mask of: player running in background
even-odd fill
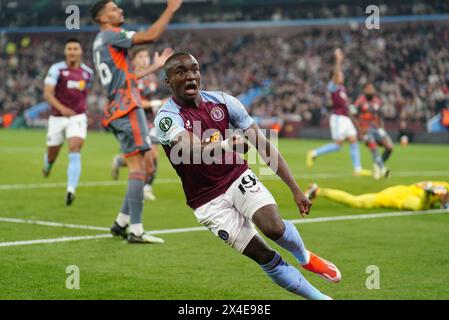
[[[172,49],[168,48],[163,51],[161,55],[156,51],[151,64],[149,52],[146,48],[141,47],[133,51],[132,56],[132,63],[138,82],[138,87],[142,97],[142,106],[146,113],[150,139],[152,144],[150,151],[145,153],[146,171],[146,181],[144,189],[144,196],[145,200],[156,200],[152,186],[154,182],[157,168],[159,154],[158,149],[158,142],[155,131],[153,122],[155,113],[163,104],[163,100],[153,99],[158,87],[158,79],[156,73],[163,68],[166,60],[173,53]],[[114,156],[112,164],[112,176],[114,180],[118,179],[120,167],[126,167],[126,160],[122,154]]]
[[[356,108],[356,126],[358,127],[359,133],[372,154],[374,171],[373,169],[373,175],[375,179],[379,179],[381,177],[388,177],[389,171],[384,164],[389,158],[393,150],[393,143],[387,132],[383,129],[382,110],[381,111],[382,101],[376,94],[375,88],[373,84],[368,82],[363,87],[363,94],[358,97],[354,104]],[[384,149],[382,156],[379,156],[378,145],[382,146]]]
[[[309,283],[302,275],[297,268],[284,261],[280,255],[269,246],[256,230],[253,223],[257,226],[262,233],[293,254],[302,267],[317,274],[331,282],[339,282],[342,276],[336,266],[307,250],[296,228],[292,223],[281,218],[274,198],[249,168],[247,162],[241,159],[236,150],[240,150],[243,154],[248,147],[243,137],[234,134],[230,139],[222,140],[231,124],[234,128],[242,130],[263,159],[291,190],[294,201],[303,216],[309,213],[311,203],[300,189],[293,177],[286,162],[275,147],[267,140],[241,103],[234,97],[224,93],[200,90],[201,79],[198,62],[191,54],[179,52],[175,54],[167,60],[165,67],[166,81],[174,95],[160,110],[155,119],[156,130],[161,143],[172,165],[181,179],[188,205],[192,208],[198,221],[236,250],[254,260],[273,281],[286,290],[309,299],[331,299]],[[204,160],[201,155],[211,155],[217,161],[209,162]],[[179,154],[185,161],[179,161]]]
[[[86,139],[88,123],[86,114],[87,108],[87,98],[88,92],[91,87],[93,78],[93,70],[86,66],[82,61],[83,50],[79,40],[73,38],[66,41],[64,49],[65,61],[60,62],[53,64],[49,70],[44,82],[44,98],[51,106],[51,115],[48,122],[47,145],[47,151],[44,157],[44,164],[43,173],[44,177],[48,177],[61,149],[65,139],[68,139],[69,155],[69,162],[67,172],[67,191],[65,201],[68,206],[72,204],[74,200],[76,190],[81,173],[81,150],[85,139]]]
[[[342,69],[342,65],[344,58],[342,50],[338,48],[334,51],[335,59],[335,64],[330,81],[328,85],[328,89],[331,93],[332,105],[332,113],[330,117],[330,123],[331,135],[334,143],[328,144],[316,149],[308,151],[306,157],[307,166],[312,166],[316,158],[326,154],[340,151],[342,143],[347,139],[350,144],[350,153],[353,165],[354,175],[359,176],[369,176],[373,173],[368,170],[362,169],[361,163],[359,146],[357,138],[357,132],[349,114],[347,93],[344,84],[344,77]]]
[[[439,203],[441,208],[449,209],[449,183],[441,181],[427,181],[409,185],[399,185],[387,188],[377,193],[364,194],[356,196],[340,190],[332,189],[322,188],[315,184],[310,186],[306,193],[310,199],[317,197],[324,197],[333,201],[357,208],[364,208],[368,209],[379,208],[390,208],[402,210],[427,210],[433,208]]]
[[[113,132],[119,142],[129,168],[128,187],[121,209],[111,228],[111,234],[127,238],[128,243],[148,243],[155,242],[160,243],[164,240],[144,234],[142,219],[143,203],[144,197],[143,192],[146,176],[144,154],[150,150],[150,142],[148,138],[148,129],[139,91],[136,75],[131,72],[127,61],[129,49],[136,45],[147,44],[157,40],[163,33],[174,14],[181,6],[182,0],[168,0],[167,7],[158,20],[145,31],[137,32],[125,30],[121,26],[124,22],[123,10],[112,1],[103,0],[96,3],[91,9],[92,17],[99,25],[101,31],[94,40],[93,49],[94,61],[103,86],[107,91],[109,104],[105,107],[103,125]]]

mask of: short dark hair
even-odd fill
[[[182,56],[186,56],[193,57],[193,55],[187,52],[185,52],[179,51],[181,52],[177,52],[170,56],[166,61],[164,67],[165,75],[168,75],[168,72],[171,67],[172,62]]]
[[[66,45],[70,43],[77,43],[81,45],[81,41],[77,38],[69,38],[65,41],[64,45]]]
[[[103,0],[99,1],[92,6],[90,10],[92,18],[94,21],[98,22],[98,16],[99,14],[109,2],[111,2],[114,0]]]

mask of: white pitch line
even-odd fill
[[[304,219],[288,220],[294,224],[318,223],[325,222],[359,220],[374,219],[392,217],[414,216],[421,215],[449,214],[449,210],[443,209],[435,209],[437,210],[417,211],[412,211],[390,212],[382,213],[360,214],[331,217],[308,218]],[[47,239],[11,242],[6,242],[0,243],[0,247],[4,247],[24,245],[53,243],[62,242],[108,238],[113,237],[109,234],[104,234],[102,235],[72,237],[65,237],[53,239]],[[54,222],[37,221],[7,218],[0,218],[0,222],[26,223],[57,227],[80,228],[78,229],[96,230],[109,231],[108,228],[81,225],[65,224]],[[207,231],[208,229],[204,227],[194,227],[190,228],[166,229],[146,232],[153,235],[160,234],[174,234],[201,231]]]
[[[0,190],[40,189],[61,188],[66,187],[66,182],[59,182],[55,183],[44,183],[22,184],[8,184],[0,185]],[[392,172],[390,176],[407,177],[438,177],[449,176],[449,171],[400,171],[398,172]],[[342,173],[326,173],[304,174],[295,176],[296,179],[320,179],[345,178],[352,177],[352,174],[340,172]],[[90,182],[83,182],[79,183],[79,187],[95,187],[102,186],[106,187],[115,186],[122,186],[127,185],[127,181],[92,181]],[[179,178],[157,178],[157,184],[165,184],[180,183]],[[274,174],[271,176],[260,176],[261,180],[275,180],[280,179]]]
[[[314,223],[325,222],[342,221],[355,220],[376,219],[380,218],[395,217],[409,216],[424,215],[449,214],[449,210],[445,209],[436,209],[434,210],[410,211],[387,212],[383,213],[359,214],[341,216],[329,217],[314,218],[308,219],[303,219],[289,220],[294,224],[299,224]]]
[[[20,219],[16,218],[0,217],[0,222],[4,222],[24,224],[41,225],[41,226],[56,227],[76,229],[102,231],[109,232],[110,228],[105,227],[93,226],[74,224],[68,224],[50,221],[46,221],[29,219]],[[183,228],[173,229],[155,230],[147,233],[151,234],[161,234],[182,233],[187,232],[207,230],[207,228],[201,227],[194,227],[190,228]]]
[[[8,242],[4,242],[0,243],[0,247],[22,246],[24,245],[43,244],[47,244],[63,242],[76,241],[84,240],[88,240],[104,238],[110,238],[113,236],[110,234],[102,234],[100,235],[86,236],[70,237],[66,237],[50,239],[29,240],[23,241]]]
[[[8,222],[15,223],[30,224],[46,226],[55,227],[69,228],[76,229],[90,230],[103,231],[109,231],[109,228],[95,226],[91,226],[74,224],[68,224],[56,222],[27,219],[20,219],[14,218],[0,217],[0,222]]]

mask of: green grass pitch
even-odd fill
[[[0,299],[294,299],[300,298],[282,290],[268,279],[256,264],[229,248],[220,240],[207,231],[163,234],[166,245],[129,245],[121,240],[108,238],[55,243],[12,246],[1,246],[1,243],[103,234],[108,232],[0,221],[0,295]],[[342,273],[342,283],[331,284],[304,270],[304,275],[321,290],[335,299],[449,299],[449,214],[424,215],[310,223],[297,225],[308,248],[338,265]],[[64,147],[48,181],[41,177],[41,170],[45,140],[45,131],[4,131],[0,132],[0,218],[28,219],[103,227],[109,227],[116,216],[126,187],[126,169],[122,171],[119,183],[110,185],[93,184],[79,186],[74,206],[67,208],[64,204],[65,188],[57,185],[65,182],[67,151]],[[397,146],[389,163],[393,173],[388,180],[376,181],[369,177],[352,177],[348,146],[339,153],[320,158],[311,170],[305,167],[305,151],[325,141],[281,140],[279,146],[303,189],[312,181],[328,187],[335,187],[356,193],[377,191],[394,184],[407,184],[423,180],[449,180],[449,149],[447,145],[411,145],[407,147]],[[186,206],[181,186],[163,153],[154,189],[158,201],[145,203],[144,222],[146,230],[155,230],[199,227],[192,211]],[[119,149],[112,135],[104,133],[90,133],[82,154],[83,168],[81,182],[110,182],[110,165],[112,157]],[[311,215],[305,219],[395,211],[391,210],[366,210],[352,209],[319,198],[314,204]],[[298,219],[299,215],[286,186],[278,179],[261,179],[277,199],[282,216],[287,219]],[[70,265],[77,265],[80,271],[80,290],[66,289],[66,268]],[[378,266],[380,273],[380,289],[367,290],[365,283],[369,275],[366,270],[369,265]],[[291,263],[296,264],[294,258],[273,243],[268,242]],[[371,167],[371,160],[367,150],[361,147],[364,167]]]

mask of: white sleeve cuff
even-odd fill
[[[44,81],[44,84],[47,85],[56,86],[57,82],[57,80],[56,82],[53,78],[49,77],[46,77]]]

